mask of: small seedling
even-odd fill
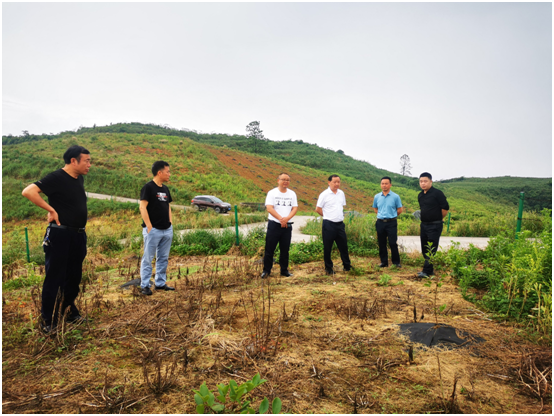
[[[199,390],[193,390],[194,394],[194,399],[197,405],[196,410],[198,414],[204,414],[207,409],[207,407],[216,413],[232,413],[249,414],[258,413],[263,414],[267,413],[270,407],[267,397],[264,398],[257,409],[253,408],[250,400],[244,401],[245,396],[251,391],[268,380],[261,379],[260,374],[256,374],[253,379],[239,385],[234,380],[230,380],[228,385],[218,383],[217,387],[219,394],[217,397],[209,390],[205,382],[201,385]],[[282,403],[280,399],[276,397],[271,404],[271,413],[276,414],[281,412]],[[228,403],[230,407],[225,408]],[[229,401],[227,396],[229,393]]]

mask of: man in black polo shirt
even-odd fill
[[[82,264],[87,252],[85,227],[87,222],[87,199],[84,187],[84,175],[88,174],[91,164],[90,152],[82,146],[75,145],[68,148],[63,157],[65,163],[64,167],[47,175],[42,179],[28,186],[22,191],[22,195],[39,207],[48,212],[47,219],[49,223],[43,242],[45,257],[45,277],[42,294],[42,330],[50,334],[67,311],[67,322],[78,322],[83,320],[75,304],[82,276]],[[39,195],[42,191],[48,198],[48,203]]]
[[[439,245],[439,241],[443,226],[443,219],[447,214],[449,209],[449,205],[443,192],[437,189],[432,186],[432,177],[430,173],[425,172],[420,175],[419,180],[422,191],[418,196],[418,200],[421,212],[421,224],[420,233],[421,247],[425,262],[422,272],[418,272],[418,277],[427,278],[433,275],[433,265],[429,261],[429,253],[436,254]]]

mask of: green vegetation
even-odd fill
[[[463,219],[462,215],[458,214],[451,215],[450,230],[448,233],[446,221],[442,235],[464,237],[468,236],[477,237],[490,237],[506,231],[515,233],[516,223],[516,219],[513,213],[508,212],[498,213],[492,219],[490,214],[483,214],[476,212],[471,213],[464,213],[467,217]],[[418,236],[420,232],[420,221],[416,219],[413,215],[402,213],[398,218],[398,234],[404,236]],[[359,224],[357,229],[363,238],[370,238],[370,236],[366,237],[364,233],[376,233],[375,226],[376,216],[373,212],[363,216],[364,220],[360,220],[355,217],[351,220],[348,216],[344,219],[346,224]],[[531,212],[524,215],[523,229],[530,232],[534,236],[539,235],[544,228],[545,220],[544,216],[539,213]],[[303,229],[303,233],[311,235],[321,235],[321,222],[319,218],[315,218],[309,221]]]
[[[452,246],[447,252],[438,252],[434,260],[436,264],[450,270],[458,281],[464,297],[496,313],[498,317],[514,319],[528,324],[541,334],[551,333],[552,321],[552,219],[550,210],[543,210],[545,228],[536,239],[530,239],[530,232],[521,232],[517,240],[512,232],[504,232],[492,238],[484,251],[473,247],[466,251]]]
[[[498,202],[514,208],[518,206],[520,193],[524,191],[524,209],[528,211],[540,211],[545,208],[552,209],[552,178],[529,178],[504,176],[506,177],[482,178],[467,178],[463,177],[440,181],[436,186],[448,194],[452,193],[467,196],[473,195],[476,199],[481,195],[485,195]]]
[[[209,390],[205,382],[201,385],[199,390],[193,390],[197,413],[204,414],[208,408],[216,413],[229,413],[252,414],[256,413],[265,414],[270,409],[269,400],[265,397],[259,405],[257,409],[252,407],[251,400],[244,400],[247,394],[268,380],[261,379],[260,374],[256,374],[253,378],[239,385],[234,380],[230,380],[228,385],[218,383],[217,387],[219,394],[217,397]],[[271,404],[271,409],[273,414],[278,414],[281,410],[282,404],[280,399],[276,397]],[[231,405],[226,408],[227,403]],[[216,404],[216,399],[220,402]],[[226,398],[229,393],[229,399]]]
[[[169,136],[188,138],[196,142],[218,146],[239,149],[243,151],[276,159],[288,161],[298,165],[335,172],[365,181],[379,182],[382,176],[392,176],[394,183],[400,183],[417,188],[418,184],[417,179],[407,177],[378,168],[364,161],[355,159],[346,155],[340,150],[325,149],[313,144],[307,143],[300,140],[292,140],[277,142],[269,140],[261,140],[243,135],[212,134],[200,133],[193,130],[180,130],[169,127],[152,124],[130,123],[120,123],[112,125],[88,128],[83,126],[74,131],[68,131],[53,135],[44,135],[3,136],[2,145],[70,138],[79,135],[84,135],[108,133],[113,134],[135,134]]]
[[[344,181],[349,209],[360,212],[362,216],[347,216],[345,220],[351,255],[364,257],[378,255],[374,227],[375,216],[371,211],[372,196],[379,192],[379,177],[387,175],[393,178],[393,190],[401,196],[406,212],[399,215],[399,235],[419,235],[419,223],[412,214],[418,209],[417,196],[419,191],[417,180],[382,170],[336,151],[297,140],[278,142],[240,135],[206,134],[161,126],[130,123],[80,129],[55,135],[3,136],[2,172],[3,236],[3,266],[26,259],[23,227],[29,225],[32,239],[30,250],[31,262],[40,265],[44,260],[40,243],[45,213],[20,195],[26,185],[63,166],[61,156],[68,146],[79,143],[92,152],[93,168],[84,180],[87,191],[137,199],[142,186],[151,179],[150,168],[153,159],[165,159],[171,164],[172,176],[169,185],[175,204],[190,205],[190,199],[197,194],[214,194],[231,203],[263,201],[266,190],[275,185],[270,179],[274,170],[285,169],[294,175],[293,185],[305,210],[312,208],[329,172],[339,173]],[[551,251],[551,211],[535,212],[542,208],[551,208],[551,178],[463,178],[435,181],[435,186],[446,193],[451,207],[450,232],[444,228],[444,235],[494,237],[486,250],[471,249],[467,251],[452,249],[446,253],[439,252],[435,260],[438,266],[450,270],[458,280],[464,296],[505,317],[533,323],[538,332],[551,326]],[[139,252],[141,247],[140,220],[137,204],[89,199],[89,221],[99,220],[90,226],[89,248],[112,256],[128,250]],[[222,228],[234,225],[234,216],[217,215],[212,212],[194,213],[174,210],[175,230],[198,229],[175,238],[172,247],[173,255],[219,255],[227,253],[234,245],[234,232],[228,230],[220,233],[207,232],[204,228]],[[291,245],[290,263],[299,264],[322,260],[322,242],[317,239],[312,242]],[[265,243],[265,232],[260,228],[246,236],[241,236],[240,253],[250,256],[260,255]],[[525,192],[523,231],[518,240],[514,240],[519,192]],[[240,224],[265,221],[265,212],[239,216]],[[321,222],[315,220],[308,223],[303,232],[320,236]],[[8,284],[18,287],[36,283],[36,277],[30,276]],[[243,157],[233,166],[222,162],[224,156],[230,161]],[[101,219],[110,216],[109,225],[104,226]],[[378,284],[390,285],[383,275]]]
[[[198,194],[214,194],[231,203],[263,201],[266,191],[273,186],[270,171],[282,168],[292,172],[297,179],[291,185],[297,192],[302,210],[313,209],[314,199],[321,191],[330,170],[341,174],[344,180],[349,209],[365,213],[370,212],[372,196],[380,191],[378,183],[381,176],[386,175],[393,177],[393,189],[400,195],[406,210],[399,224],[401,234],[416,235],[420,226],[411,214],[418,209],[417,196],[419,190],[415,179],[380,170],[365,162],[355,160],[343,154],[298,141],[275,142],[243,136],[218,134],[203,134],[187,130],[177,130],[162,126],[129,123],[101,127],[85,128],[53,135],[3,136],[3,220],[37,218],[44,214],[20,195],[20,191],[29,183],[62,166],[61,156],[69,145],[78,143],[88,148],[93,155],[93,168],[85,179],[86,191],[134,198],[138,197],[141,188],[151,177],[149,171],[152,160],[162,158],[172,165],[172,177],[169,185],[175,204],[189,205],[192,197]],[[526,191],[526,198],[523,228],[537,234],[542,228],[542,218],[528,209],[551,207],[551,179],[523,178],[460,178],[435,182],[436,187],[445,191],[451,206],[451,236],[493,236],[506,229],[515,228],[519,191]],[[99,215],[105,210],[137,208],[115,206],[105,202],[90,202],[91,215]],[[248,160],[248,166],[237,161],[234,167],[219,159],[226,151],[229,158],[239,155]]]

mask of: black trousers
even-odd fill
[[[86,246],[87,238],[86,233],[81,233],[71,230],[48,227],[45,236],[48,240],[48,245],[44,245],[46,274],[43,286],[42,297],[42,316],[45,325],[56,324],[60,316],[64,314],[69,306],[69,317],[74,317],[80,314],[74,302],[79,292],[79,287],[82,277],[82,264],[86,255]]]
[[[429,261],[429,251],[434,255],[437,251],[439,246],[439,242],[443,227],[443,223],[425,223],[421,222],[420,232],[421,248],[423,256],[425,260],[423,271],[425,273],[428,275],[433,275],[434,271],[433,266]]]
[[[376,227],[379,249],[379,254],[381,263],[388,264],[387,238],[391,251],[392,264],[400,264],[400,257],[397,242],[397,221],[393,221],[385,222],[378,219],[375,226]]]
[[[324,248],[324,261],[326,271],[333,271],[333,263],[331,259],[331,253],[333,246],[333,242],[336,242],[337,247],[339,250],[340,254],[345,270],[349,270],[351,268],[351,264],[348,252],[347,237],[346,235],[344,222],[334,222],[327,220],[323,220],[322,229],[322,237]]]
[[[266,236],[266,241],[264,259],[264,266],[263,271],[270,273],[273,265],[273,258],[277,245],[279,245],[280,251],[280,255],[279,262],[282,274],[288,272],[289,256],[289,251],[291,242],[292,230],[292,225],[290,225],[286,228],[282,228],[280,223],[269,220]]]

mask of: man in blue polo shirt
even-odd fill
[[[388,267],[387,237],[390,245],[392,262],[396,267],[401,268],[400,259],[397,241],[397,217],[402,211],[402,205],[400,197],[395,193],[390,190],[391,186],[391,177],[383,177],[380,184],[382,192],[374,196],[373,209],[377,215],[376,229],[377,233],[379,249],[379,254],[381,261],[378,267]]]

